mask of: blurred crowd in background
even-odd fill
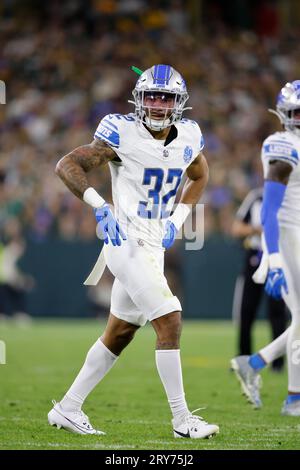
[[[210,165],[210,182],[204,197],[205,207],[206,238],[216,233],[228,236],[236,208],[248,191],[262,184],[260,149],[262,141],[268,134],[279,128],[276,119],[266,111],[273,105],[283,83],[300,77],[300,29],[284,27],[281,14],[282,2],[231,2],[233,7],[239,4],[241,10],[228,9],[223,1],[199,2],[195,1],[93,0],[87,1],[73,0],[44,2],[4,0],[0,8],[0,77],[6,84],[7,104],[0,107],[0,230],[2,243],[25,237],[40,243],[54,236],[67,240],[92,240],[95,236],[95,224],[92,211],[68,191],[53,171],[57,160],[77,146],[90,142],[100,119],[108,113],[128,113],[134,109],[128,102],[137,77],[129,66],[134,65],[144,70],[157,62],[171,64],[185,77],[190,95],[189,105],[194,109],[185,115],[199,123],[205,138],[204,152]],[[109,172],[106,167],[91,174],[91,183],[105,199],[111,201]],[[230,11],[236,11],[236,16],[230,16]]]

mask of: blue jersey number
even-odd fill
[[[138,215],[143,218],[153,219],[158,218],[167,218],[171,214],[166,209],[167,204],[172,197],[175,197],[177,190],[181,181],[182,173],[182,169],[169,169],[167,175],[166,184],[172,184],[173,186],[168,193],[161,198],[159,194],[161,190],[164,178],[164,171],[160,168],[147,168],[144,170],[143,185],[147,185],[154,184],[153,189],[149,189],[147,198],[152,200],[152,207],[150,211],[147,208],[149,201],[140,201],[138,208]]]

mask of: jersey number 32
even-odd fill
[[[162,196],[160,195],[164,181],[165,174],[163,169],[159,168],[145,168],[143,180],[142,184],[147,186],[147,185],[153,188],[148,190],[148,201],[140,201],[138,207],[138,215],[143,218],[153,219],[169,217],[170,213],[167,209],[167,205],[171,198],[175,197],[178,188],[180,184],[183,170],[178,168],[168,169],[165,184],[170,186],[170,190]],[[151,210],[149,207],[151,203]]]

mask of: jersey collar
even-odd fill
[[[157,143],[161,143],[164,147],[165,146],[169,145],[172,141],[176,139],[178,135],[178,131],[177,127],[173,124],[167,137],[165,140],[159,139],[155,139],[153,136],[143,123],[139,122],[140,123],[136,123],[138,130],[138,131],[144,138],[148,139]]]

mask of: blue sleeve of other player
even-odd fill
[[[263,202],[261,213],[261,221],[264,229],[264,233],[267,247],[269,254],[279,252],[279,227],[277,218],[277,214],[281,206],[284,196],[286,188],[286,185],[279,182],[271,181],[265,181],[264,185]]]

